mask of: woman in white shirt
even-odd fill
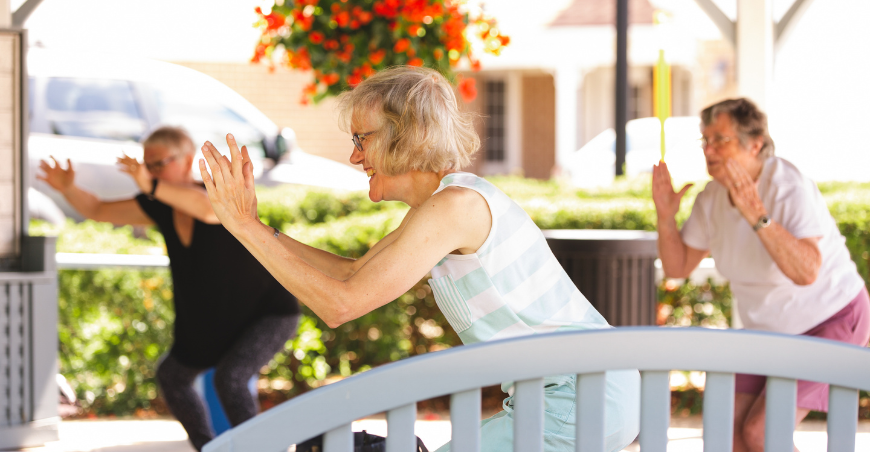
[[[732,99],[707,107],[702,113],[703,147],[709,173],[713,179],[697,197],[689,218],[680,231],[675,220],[681,199],[691,184],[675,193],[665,162],[655,166],[653,172],[653,197],[658,214],[659,252],[665,275],[674,278],[687,278],[705,256],[712,255],[718,271],[730,280],[732,290],[740,304],[740,318],[745,328],[826,338],[866,346],[870,337],[870,301],[864,282],[851,259],[843,238],[816,185],[789,162],[774,155],[774,144],[768,133],[766,115],[747,99]],[[764,440],[765,398],[764,393],[766,377],[738,374],[736,386],[734,451],[762,451]],[[798,386],[796,424],[812,410],[827,411],[828,385],[800,380]]]

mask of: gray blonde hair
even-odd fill
[[[757,156],[758,159],[764,160],[775,155],[775,145],[769,134],[767,116],[752,102],[745,98],[739,98],[725,100],[704,109],[701,113],[702,124],[708,126],[721,114],[727,114],[733,122],[741,146],[746,148],[750,139],[763,137],[763,145]]]
[[[195,153],[195,148],[192,140],[187,132],[184,128],[172,126],[162,126],[153,130],[142,142],[143,147],[156,146],[163,146],[180,152],[180,155],[189,155]]]
[[[377,171],[389,176],[399,175],[414,170],[425,172],[439,172],[445,170],[458,170],[471,163],[471,156],[479,149],[480,141],[474,126],[474,114],[460,111],[453,88],[443,75],[432,69],[408,66],[398,66],[381,71],[339,97],[340,126],[348,133],[352,122],[371,114],[379,125],[375,133],[366,138],[364,147],[367,159]]]

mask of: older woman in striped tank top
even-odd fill
[[[480,143],[470,115],[460,112],[451,86],[438,72],[425,68],[398,67],[378,73],[342,96],[340,106],[342,123],[349,129],[354,145],[350,162],[362,166],[369,176],[371,201],[398,200],[411,206],[401,225],[359,259],[347,259],[303,244],[261,223],[257,215],[252,166],[245,149],[239,150],[231,134],[227,138],[233,160],[221,156],[210,142],[202,147],[211,175],[202,161],[200,169],[214,209],[224,226],[291,292],[333,328],[393,301],[427,274],[439,307],[465,344],[547,332],[610,328],[603,318],[579,292],[550,251],[542,233],[520,207],[486,180],[458,170],[467,165]],[[634,440],[639,429],[639,376],[637,370],[607,373],[606,400],[606,449],[617,452]],[[575,450],[575,376],[563,375],[545,379],[545,450],[551,452]],[[483,451],[512,451],[513,398],[506,397],[503,411],[480,424]],[[504,383],[503,390],[512,395],[512,383]]]

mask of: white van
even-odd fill
[[[254,106],[233,90],[214,79],[191,69],[159,61],[54,51],[32,47],[28,52],[30,133],[28,145],[30,187],[28,203],[32,217],[56,221],[60,211],[68,217],[81,218],[56,191],[35,178],[41,160],[54,156],[60,161],[72,160],[76,171],[76,183],[103,199],[129,198],[139,192],[131,178],[117,169],[116,160],[122,153],[142,159],[142,148],[139,142],[149,131],[160,125],[182,126],[189,132],[197,146],[209,139],[225,152],[225,133],[232,132],[240,144],[247,145],[259,178],[264,170],[272,167],[293,143],[293,130],[282,130]],[[198,164],[192,173],[199,180]]]

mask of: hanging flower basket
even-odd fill
[[[302,103],[317,102],[356,85],[379,70],[396,65],[426,66],[437,70],[459,86],[462,97],[469,102],[476,94],[474,79],[458,77],[453,71],[464,59],[473,70],[479,70],[481,62],[473,56],[469,35],[479,40],[484,51],[497,55],[510,41],[509,37],[501,33],[494,19],[457,1],[446,0],[296,0],[277,0],[270,10],[255,9],[261,19],[254,25],[261,29],[262,36],[255,49],[252,62],[267,61],[273,68],[276,60],[293,69],[314,71],[312,83],[303,88]]]

